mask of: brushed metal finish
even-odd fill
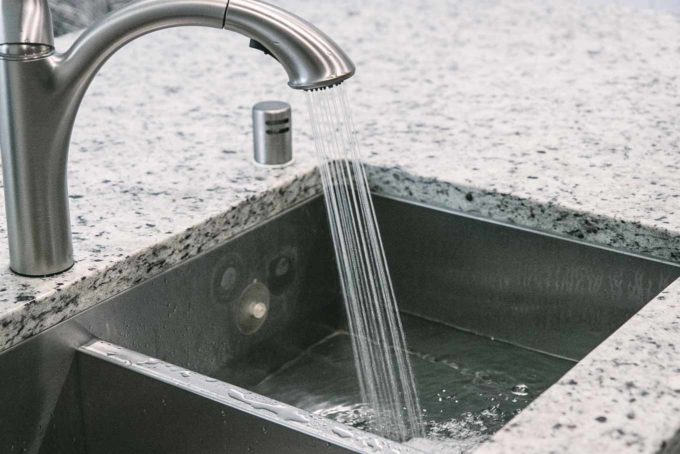
[[[528,348],[579,361],[665,288],[680,276],[680,266],[665,262],[514,226],[402,202],[381,197],[374,197],[385,250],[401,311],[458,327]]]
[[[137,37],[164,28],[180,26],[204,26],[234,30],[260,40],[264,45],[277,48],[272,52],[282,63],[291,76],[290,85],[295,88],[310,88],[337,83],[352,75],[354,67],[346,56],[331,40],[305,21],[278,8],[251,0],[142,0],[114,12],[85,31],[66,53],[44,52],[42,47],[11,45],[0,57],[0,133],[11,269],[17,273],[29,276],[44,276],[64,271],[73,265],[66,171],[68,150],[73,127],[80,103],[95,74],[114,52]],[[0,14],[4,39],[38,40],[40,45],[51,45],[51,26],[48,31],[44,24],[50,23],[49,10],[39,0],[2,0]],[[24,17],[32,18],[25,26],[18,27],[14,21]]]
[[[52,23],[50,11],[46,0],[0,0],[0,44],[40,44],[54,47],[54,40]]]
[[[235,31],[255,40],[261,44],[283,65],[289,76],[289,86],[298,89],[312,89],[325,87],[337,84],[352,76],[355,71],[354,64],[341,48],[332,40],[309,22],[272,5],[255,0],[230,0],[223,28]]]
[[[287,103],[279,101],[265,101],[256,104],[252,109],[254,154],[255,162],[262,165],[275,166],[281,166],[291,162],[293,158],[292,143],[292,113],[291,106]]]

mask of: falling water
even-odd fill
[[[405,338],[377,224],[364,167],[362,163],[344,87],[336,87],[306,92],[328,214],[348,317],[349,328],[352,334],[355,362],[362,398],[375,412],[375,426],[371,429],[384,436],[400,441],[423,435],[422,414],[416,393],[412,369],[406,351]]]

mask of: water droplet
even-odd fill
[[[520,396],[527,396],[528,394],[528,386],[524,384],[516,384],[512,389],[512,394]]]
[[[159,363],[159,360],[151,358],[148,358],[148,359],[141,361],[137,362],[136,365],[143,366],[153,366]]]
[[[253,409],[264,410],[273,413],[285,420],[302,423],[307,423],[310,421],[306,417],[298,412],[294,407],[290,407],[286,405],[255,401],[247,396],[251,393],[245,393],[232,389],[230,389],[227,393],[230,397],[241,402],[250,405]]]
[[[332,430],[334,433],[342,438],[351,438],[353,434],[349,431],[342,428],[336,427],[335,426]]]

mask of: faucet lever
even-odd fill
[[[249,47],[260,51],[264,53],[264,54],[272,57],[278,61],[277,57],[273,54],[262,44],[254,39],[250,39],[249,46]]]

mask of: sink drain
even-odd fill
[[[270,293],[267,286],[255,280],[245,288],[240,297],[237,309],[237,319],[239,331],[244,334],[248,335],[253,334],[259,330],[266,320],[269,312],[270,298]]]

